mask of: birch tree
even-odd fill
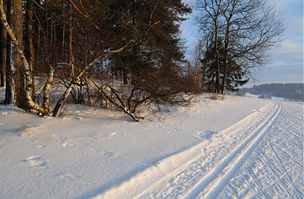
[[[23,35],[22,28],[16,28],[16,31],[18,34],[15,34],[10,24],[8,23],[5,10],[4,8],[4,4],[3,0],[0,0],[0,15],[1,21],[15,49],[15,51],[18,56],[17,60],[19,73],[20,83],[18,90],[15,91],[18,97],[16,98],[17,104],[26,110],[32,112],[37,112],[42,114],[47,111],[44,109],[35,102],[32,97],[33,96],[32,73],[29,63],[25,55],[23,48],[23,42],[19,42],[16,36],[17,35],[23,40]],[[16,20],[16,24],[23,26],[22,20],[22,1],[17,0],[13,3],[15,3],[14,8]]]

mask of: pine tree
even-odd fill
[[[218,69],[217,64],[217,59],[220,66],[219,71],[219,76],[221,80],[219,83],[220,88],[224,87],[228,91],[237,91],[239,87],[245,84],[249,81],[249,71],[246,71],[246,68],[242,67],[241,65],[237,63],[235,59],[229,55],[226,57],[225,47],[223,39],[219,38],[218,41],[218,56],[215,52],[214,44],[211,42],[205,53],[204,58],[200,61],[202,61],[203,69],[202,67],[203,79],[204,84],[207,88],[207,91],[210,92],[216,93],[217,90],[216,85],[217,87],[216,78]]]

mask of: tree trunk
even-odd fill
[[[5,30],[6,44],[7,53],[6,58],[6,80],[5,78],[6,84],[5,95],[5,99],[4,103],[7,104],[15,104],[15,68],[13,62],[13,47],[11,39],[8,37],[7,32],[6,30]],[[7,23],[12,24],[13,9],[11,1],[6,1]],[[4,24],[3,26],[4,30],[5,28]],[[1,13],[4,14],[6,13]]]
[[[1,24],[0,27],[0,87],[4,87],[5,83],[5,76],[6,60],[6,33],[3,26]]]
[[[44,113],[49,113],[50,111],[50,91],[53,84],[54,78],[54,69],[52,68],[50,68],[47,81],[45,84],[43,91],[43,106],[42,104],[44,111]]]
[[[219,60],[218,43],[218,20],[216,17],[214,27],[215,28],[214,41],[215,42],[214,47],[215,49],[214,50],[216,54],[216,68],[217,66],[216,71],[216,85],[215,92],[218,93],[220,92],[220,67]]]
[[[29,63],[29,64],[31,72],[32,74],[34,70],[33,69],[35,60],[35,56],[33,40],[33,4],[32,0],[27,0],[26,9],[26,24],[25,26],[26,30],[25,49],[25,54]],[[33,100],[35,97],[35,89],[34,78],[34,74],[31,83],[33,87]]]
[[[32,87],[31,81],[32,83],[32,75],[29,64],[22,49],[22,46],[19,45],[22,43],[17,40],[16,36],[7,20],[5,10],[4,12],[3,0],[0,0],[0,13],[1,21],[4,26],[7,33],[10,38],[12,43],[15,48],[15,51],[18,55],[20,59],[21,64],[19,66],[19,71],[22,72],[20,75],[22,83],[20,84],[23,85],[24,83],[25,88],[21,89],[20,90],[21,93],[16,92],[18,96],[19,94],[19,101],[21,97],[21,99],[18,103],[21,107],[28,111],[33,112],[39,112],[43,113],[45,111],[40,106],[33,101],[32,96],[33,92]],[[22,9],[17,12],[16,16],[22,14]],[[17,4],[22,2],[20,0],[16,0]],[[16,5],[16,7],[22,8],[22,6],[18,5]],[[22,25],[23,24],[19,22],[15,24],[20,24]],[[20,37],[22,33],[19,32]],[[17,33],[20,29],[17,32],[17,27],[16,29]]]
[[[71,67],[71,77],[74,77],[75,73],[74,65],[74,61],[73,46],[73,12],[72,8],[69,8],[69,63]]]
[[[17,48],[14,48],[15,52],[14,53],[14,61],[16,69],[16,102],[19,107],[26,109],[26,98],[25,94],[26,88],[26,84],[25,71],[23,66],[22,59],[20,53],[18,53],[18,50],[22,51],[24,50],[23,41],[24,37],[23,36],[23,13],[22,0],[14,0],[14,6],[15,26],[15,34],[17,41]]]
[[[228,50],[230,39],[229,40],[230,34],[230,20],[227,24],[225,35],[225,39],[224,50],[225,51],[224,54],[224,70],[223,72],[224,74],[222,82],[221,93],[224,94],[224,90],[225,90],[227,74],[228,60]]]

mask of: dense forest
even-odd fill
[[[63,113],[66,102],[114,109],[122,111],[135,121],[139,121],[138,108],[143,105],[164,103],[171,104],[182,104],[189,103],[184,94],[193,94],[205,91],[223,94],[227,91],[234,91],[249,80],[250,68],[263,63],[265,56],[265,51],[276,43],[282,30],[281,25],[272,8],[267,5],[264,0],[197,0],[200,17],[201,37],[197,39],[199,44],[194,59],[196,63],[191,63],[185,59],[185,46],[180,34],[181,24],[191,12],[191,8],[181,0],[133,0],[127,1],[117,0],[0,0],[0,12],[1,22],[0,33],[1,39],[0,58],[0,86],[5,88],[5,97],[4,104],[14,104],[29,112],[45,115],[59,116]]]

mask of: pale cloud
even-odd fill
[[[279,54],[283,55],[283,54],[292,56],[292,55],[300,57],[302,57],[303,50],[303,46],[301,42],[297,42],[294,40],[293,40],[288,39],[281,42],[280,46],[276,47],[273,52],[275,54]]]
[[[286,40],[282,42],[281,47],[283,50],[287,50],[287,51],[292,53],[296,52],[300,49],[301,49],[300,45],[298,45],[295,41],[291,40]]]
[[[278,11],[282,9],[283,5],[281,0],[270,0],[269,3],[273,6],[276,11]]]

